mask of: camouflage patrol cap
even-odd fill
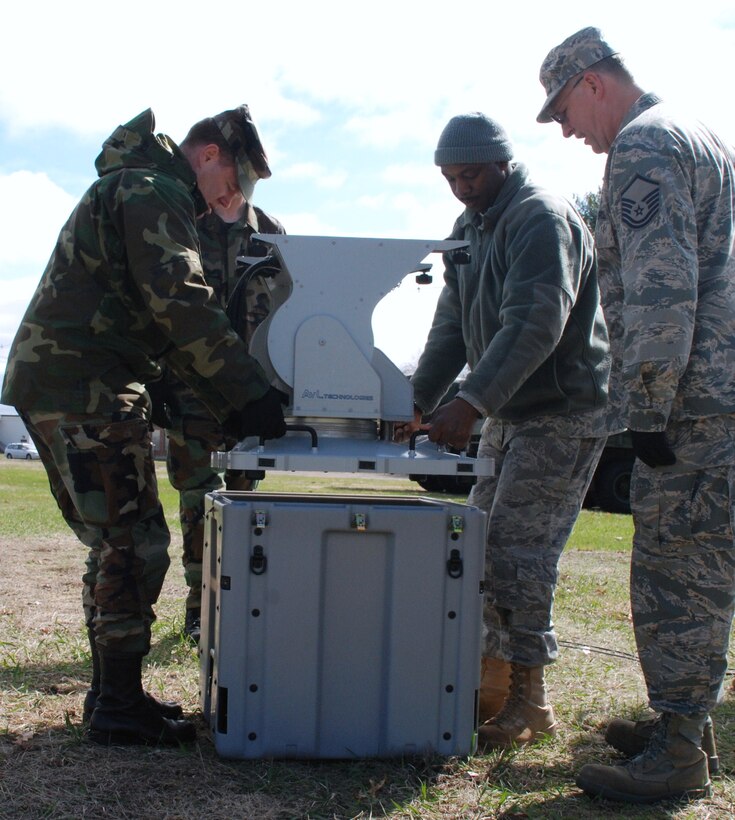
[[[246,200],[251,200],[255,184],[258,179],[271,177],[271,173],[267,160],[267,156],[261,142],[247,105],[243,104],[234,109],[225,111],[213,117],[214,121],[231,148],[236,159],[238,170],[238,182],[243,195]]]
[[[549,52],[543,62],[539,74],[539,78],[547,93],[547,98],[537,118],[537,122],[546,123],[551,121],[550,109],[560,93],[571,78],[584,71],[603,59],[617,53],[603,38],[600,29],[593,27],[587,27],[573,34]]]

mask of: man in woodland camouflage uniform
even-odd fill
[[[229,490],[252,489],[254,482],[229,470],[223,483],[221,474],[211,466],[211,452],[225,447],[222,428],[192,390],[168,371],[157,390],[168,410],[161,421],[168,434],[167,468],[170,482],[179,491],[185,577],[189,590],[187,595],[184,631],[194,642],[198,642],[200,634],[204,501],[206,493],[222,489],[225,483]],[[285,233],[281,223],[248,202],[236,202],[229,212],[219,208],[199,219],[198,232],[206,281],[223,307],[227,305],[242,272],[236,257],[255,255],[250,239],[254,233]],[[270,312],[271,297],[266,276],[245,274],[248,278],[244,300],[245,314],[236,328],[248,346],[254,331]]]
[[[635,636],[650,703],[659,716],[643,722],[613,720],[605,737],[616,749],[637,756],[620,766],[585,765],[576,782],[587,793],[630,802],[650,802],[674,796],[708,794],[711,789],[708,769],[717,767],[710,713],[721,699],[735,595],[735,553],[733,541],[735,479],[735,154],[709,128],[682,115],[637,85],[621,59],[596,28],[581,29],[547,54],[539,74],[547,96],[537,120],[561,123],[563,136],[581,138],[597,153],[608,153],[596,234],[604,309],[611,333],[614,379],[611,428],[630,427],[636,459],[631,486],[631,504],[635,526],[631,571],[631,599]]]
[[[477,455],[495,459],[495,475],[477,480],[468,502],[488,511],[484,615],[485,633],[483,689],[490,659],[510,663],[510,689],[496,715],[481,714],[478,741],[483,748],[512,748],[555,732],[554,712],[547,698],[544,669],[559,656],[551,614],[560,556],[576,520],[604,445],[604,414],[609,366],[607,334],[601,309],[592,236],[581,217],[568,201],[533,183],[524,164],[513,162],[512,146],[502,126],[480,113],[453,117],[442,132],[434,157],[455,196],[466,206],[449,238],[469,241],[468,250],[445,255],[445,281],[426,345],[412,379],[417,410],[415,422],[398,431],[399,437],[418,427],[422,413],[432,412],[466,363],[471,369],[455,399],[436,409],[429,428],[430,440],[463,449],[478,417],[486,417]]]
[[[109,136],[96,163],[99,176],[69,217],[12,345],[1,400],[17,407],[37,447],[48,474],[51,490],[66,521],[88,549],[83,601],[93,652],[93,684],[84,703],[90,715],[90,738],[101,743],[180,743],[195,739],[194,724],[181,719],[178,705],[157,701],[141,688],[142,659],[149,651],[155,604],[169,564],[169,533],[158,496],[151,445],[150,398],[144,386],[160,378],[162,365],[169,366],[194,390],[224,427],[231,442],[253,434],[269,438],[285,434],[281,398],[232,326],[203,277],[196,218],[214,207],[230,208],[237,199],[250,198],[255,180],[270,173],[248,110],[242,106],[195,124],[179,148],[166,135],[155,135],[153,113],[147,110]]]

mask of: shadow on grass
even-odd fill
[[[65,694],[81,688],[83,680],[85,689],[91,676],[91,661],[75,661],[73,662],[53,662],[49,664],[27,663],[0,668],[0,689],[12,689],[26,694],[37,693],[47,695]]]
[[[203,816],[248,818],[331,820],[335,818],[415,817],[574,818],[591,820],[602,817],[659,818],[684,817],[681,802],[639,807],[589,799],[574,787],[577,760],[528,761],[525,752],[496,754],[471,758],[364,759],[351,761],[267,760],[236,760],[219,758],[202,719],[197,717],[198,740],[194,745],[174,748],[100,747],[85,740],[77,728],[56,723],[31,735],[17,733],[0,736],[0,762],[3,798],[7,816],[40,817],[92,816],[105,810],[113,816],[148,818],[167,816],[190,818]],[[467,783],[468,765],[475,777],[484,769],[485,797],[466,815],[447,815],[442,788],[448,778]],[[111,792],[118,794],[117,814],[109,806]],[[73,813],[63,814],[63,805],[74,797]],[[40,806],[57,808],[45,814],[35,813]],[[699,816],[725,816],[716,812]]]
[[[253,785],[257,784],[272,796],[286,793],[297,794],[310,805],[308,819],[344,817],[387,815],[395,812],[400,814],[413,804],[425,805],[431,801],[432,790],[445,768],[444,761],[427,758],[417,758],[402,760],[381,759],[318,761],[292,760],[270,761],[219,761],[219,765],[224,767]]]
[[[404,809],[417,801],[425,806],[440,775],[452,764],[440,759],[325,761],[291,760],[226,760],[218,757],[201,720],[197,720],[198,742],[177,748],[101,747],[85,739],[82,732],[56,725],[30,736],[20,733],[0,735],[0,769],[3,781],[4,816],[92,816],[110,803],[110,777],[114,777],[119,806],[126,807],[119,817],[154,817],[165,790],[172,790],[176,803],[186,804],[187,812],[174,815],[189,818],[211,816],[326,819],[397,815],[406,816]],[[256,794],[262,797],[262,814],[245,811],[244,798],[251,800]],[[64,815],[62,805],[74,796],[74,815]],[[240,802],[239,811],[225,807]],[[52,806],[60,813],[42,813]]]
[[[438,777],[452,768],[443,758],[339,760],[229,760],[218,756],[201,713],[190,715],[197,727],[197,743],[181,748],[101,747],[87,740],[81,724],[81,704],[91,676],[91,658],[83,651],[78,660],[20,663],[0,669],[0,689],[5,689],[9,705],[15,698],[43,702],[43,714],[11,730],[0,731],[0,797],[9,817],[91,816],[102,811],[121,817],[158,817],[152,807],[162,800],[159,792],[164,781],[176,793],[176,801],[188,803],[182,818],[201,816],[220,804],[213,816],[307,818],[311,820],[411,813],[414,805],[431,803]],[[145,663],[161,667],[197,666],[196,649],[175,629],[167,629],[154,636],[153,645]],[[251,810],[253,814],[232,814],[227,801],[254,795],[261,795],[268,806]],[[114,788],[117,804],[111,808],[107,768],[112,761],[118,778]],[[73,794],[78,802],[70,814],[64,814],[66,802]]]

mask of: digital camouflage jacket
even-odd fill
[[[735,413],[735,152],[701,123],[685,119],[652,94],[644,94],[629,110],[609,152],[596,230],[601,288],[614,362],[611,386],[612,429],[628,426],[641,431],[664,430],[669,421]]]
[[[100,177],[86,192],[61,231],[50,260],[12,343],[1,400],[24,410],[53,410],[74,413],[104,414],[148,405],[143,384],[159,379],[163,362],[168,364],[193,388],[220,421],[265,393],[269,386],[261,367],[250,356],[203,276],[196,218],[206,207],[197,189],[195,175],[179,148],[167,136],[154,134],[154,116],[149,109],[119,128],[107,139],[95,164]]]

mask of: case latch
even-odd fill
[[[452,549],[450,552],[450,556],[447,562],[447,570],[450,577],[456,579],[461,577],[463,573],[463,563],[459,549]]]
[[[264,553],[263,547],[260,545],[254,545],[253,552],[250,558],[250,570],[255,575],[262,575],[266,571],[267,565],[267,559]]]

